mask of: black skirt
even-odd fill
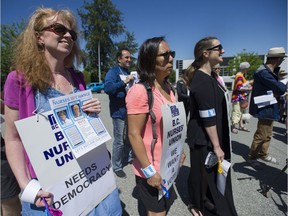
[[[208,153],[208,152],[212,150],[210,147],[204,146],[195,146],[194,150],[190,148],[190,172],[188,180],[188,186],[189,194],[191,205],[199,210],[206,215],[232,216],[238,216],[234,204],[232,191],[231,178],[231,167],[229,170],[226,180],[226,185],[224,197],[217,188],[217,165],[209,169],[204,166],[205,159]],[[207,208],[207,201],[211,203],[216,207],[212,210]]]
[[[161,212],[165,211],[167,212],[177,197],[177,195],[174,189],[173,184],[169,190],[169,193],[170,197],[168,198],[162,197],[159,201],[158,198],[158,189],[149,185],[147,182],[147,179],[142,178],[138,176],[136,176],[136,186],[138,190],[140,199],[144,205],[147,211],[156,212]]]

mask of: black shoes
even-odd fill
[[[114,171],[115,174],[120,178],[126,178],[127,177],[124,171],[122,170],[117,170],[119,171]]]

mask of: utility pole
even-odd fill
[[[101,66],[100,51],[100,39],[98,42],[98,74],[99,82],[101,82]]]

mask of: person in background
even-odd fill
[[[153,108],[156,118],[156,131],[159,137],[156,142],[152,155],[151,148],[151,142],[153,138],[151,117],[149,115],[148,97],[145,86],[137,83],[129,90],[126,98],[126,102],[128,115],[128,120],[129,138],[136,157],[133,162],[133,169],[136,176],[136,184],[139,192],[139,196],[146,209],[148,215],[152,215],[165,216],[170,207],[176,198],[176,194],[173,185],[169,190],[169,198],[163,197],[158,201],[158,193],[161,188],[160,184],[164,185],[163,179],[159,173],[163,145],[169,145],[166,143],[162,143],[163,125],[161,107],[164,104],[176,103],[176,99],[171,86],[167,80],[172,71],[173,67],[173,60],[175,56],[175,52],[170,50],[170,47],[163,37],[155,37],[146,40],[141,46],[139,52],[137,65],[137,69],[141,82],[146,82],[152,89],[154,99]],[[183,152],[180,162],[180,167],[186,158]]]
[[[220,64],[216,64],[213,69],[213,70],[216,74],[217,81],[226,89],[226,86],[223,78],[221,77],[223,76],[220,76],[221,69]]]
[[[127,111],[125,101],[126,96],[129,85],[134,80],[134,76],[129,74],[128,70],[130,66],[131,59],[131,55],[129,49],[125,47],[120,49],[117,53],[117,60],[118,66],[110,69],[107,73],[105,77],[105,82],[104,89],[105,93],[109,95],[109,99],[110,115],[112,119],[113,123],[113,132],[114,138],[112,150],[112,160],[113,170],[116,175],[121,178],[126,178],[126,174],[123,170],[124,159],[127,157],[124,153],[128,152],[128,163],[132,163],[133,159],[133,154],[131,146],[127,137]]]
[[[280,117],[279,122],[285,123],[286,121],[287,123],[287,91],[282,95],[280,96],[278,101],[279,105],[279,111]],[[288,81],[287,74],[288,73],[283,70],[280,70],[278,74],[279,81],[287,85]],[[288,90],[288,85],[287,88]]]
[[[21,190],[8,162],[5,150],[5,145],[4,136],[5,130],[4,107],[4,91],[3,93],[4,81],[2,84],[3,78],[1,81],[1,117],[0,115],[1,121],[0,133],[1,139],[1,193],[1,213],[0,215],[7,216],[20,216],[21,214],[21,204],[19,196]]]
[[[282,134],[285,136],[287,135],[288,129],[288,120],[287,116],[288,98],[288,80],[287,75],[288,73],[283,70],[281,71],[279,71],[278,75],[279,81],[285,84],[287,89],[285,93],[284,94],[280,96],[279,101],[279,109],[280,117],[279,122],[285,123],[286,129],[286,131]]]
[[[176,85],[178,100],[179,102],[183,102],[184,108],[185,108],[186,116],[187,117],[188,117],[189,111],[189,90],[187,86],[187,77],[186,70],[184,70],[183,69],[181,78],[177,81],[177,85]]]
[[[259,107],[255,102],[255,97],[260,96],[271,94],[275,97],[278,97],[282,95],[286,92],[287,88],[285,84],[278,80],[277,74],[281,68],[279,66],[287,56],[283,47],[273,47],[275,48],[270,48],[267,55],[267,59],[265,64],[260,66],[253,75],[254,80],[249,110],[249,113],[256,118],[258,118],[257,129],[255,132],[248,156],[248,162],[257,169],[262,165],[256,159],[260,159],[267,162],[278,163],[276,159],[269,155],[268,151],[270,143],[272,136],[273,125],[273,121],[279,121],[279,110],[278,103],[274,103],[270,105],[266,105],[263,107]]]
[[[210,168],[205,166],[205,161],[209,152],[214,152],[219,162],[224,160],[231,161],[231,145],[228,112],[228,92],[223,86],[218,83],[216,74],[212,70],[215,65],[223,61],[222,55],[224,54],[224,50],[219,40],[215,37],[205,37],[197,42],[194,49],[194,54],[195,60],[187,69],[189,81],[190,95],[190,117],[187,129],[187,137],[190,150],[190,173],[188,179],[188,189],[190,200],[188,207],[193,216],[211,215],[228,216],[236,216],[237,214],[234,204],[231,181],[231,169],[227,172],[225,194],[222,196],[217,187],[217,165]]]
[[[80,59],[80,51],[77,30],[77,24],[75,16],[68,10],[54,10],[50,8],[39,7],[32,15],[25,30],[19,35],[13,54],[12,67],[16,69],[9,73],[4,88],[4,93],[6,128],[7,128],[5,137],[7,158],[23,193],[31,195],[22,201],[22,216],[35,215],[46,215],[44,205],[44,198],[50,207],[53,202],[53,195],[48,191],[42,190],[39,182],[33,168],[14,123],[15,121],[29,117],[36,113],[45,112],[51,110],[48,99],[65,95],[84,90],[86,86],[84,80],[83,74],[75,72],[74,67],[74,61]],[[118,215],[122,215],[122,209],[117,188],[105,198],[93,209],[88,214],[88,216],[108,215],[113,216]],[[82,104],[82,111],[98,113],[101,111],[101,104],[98,99],[94,98]],[[53,173],[53,170],[47,170],[47,173]]]
[[[240,105],[241,101],[247,101],[248,103],[248,93],[251,92],[252,88],[252,81],[247,81],[245,77],[244,76],[247,72],[250,66],[251,65],[247,62],[241,62],[239,66],[240,71],[236,73],[234,80],[234,86],[232,94],[232,100],[231,98],[232,104],[232,114],[231,119],[232,123],[231,130],[232,133],[237,134],[239,130],[248,132],[250,131],[246,128],[242,119],[243,111]],[[239,125],[239,127],[237,130],[237,125]]]

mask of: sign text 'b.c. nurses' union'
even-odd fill
[[[185,142],[186,134],[186,116],[184,107],[182,102],[177,102],[179,103],[167,104],[161,106],[162,116],[166,117],[161,119],[163,119],[163,146],[160,167],[160,171],[161,177],[166,181],[165,185],[168,190],[173,184],[178,174],[179,170],[179,164],[181,157],[183,146]],[[163,190],[159,190],[159,199],[164,195],[165,191]]]

